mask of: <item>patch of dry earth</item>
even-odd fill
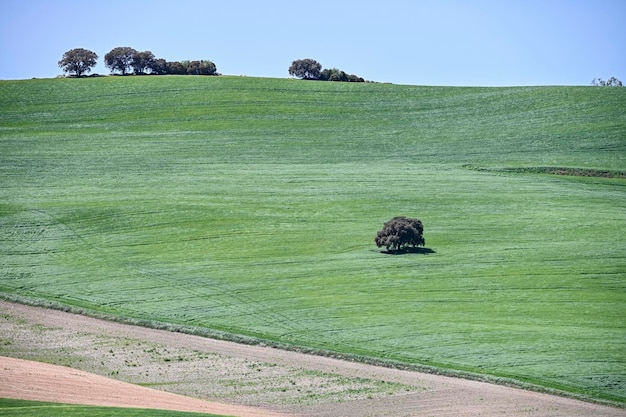
[[[253,415],[260,407],[265,415],[276,413],[316,417],[355,416],[511,416],[515,417],[574,416],[626,417],[626,410],[479,382],[408,371],[398,370],[279,350],[267,347],[243,345],[200,337],[109,322],[63,312],[0,301],[0,355],[57,364],[115,379],[115,383],[125,382],[159,389],[148,391],[160,393],[168,392],[245,408],[225,413],[235,415]],[[19,380],[0,365],[0,386],[20,388]],[[10,397],[5,388],[0,395]],[[80,393],[81,383],[73,391]]]
[[[66,367],[0,356],[0,397],[73,404],[158,409],[206,413],[247,417],[287,417],[287,415],[264,409],[206,401],[138,386]]]

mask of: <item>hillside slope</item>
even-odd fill
[[[232,77],[106,77],[0,82],[0,229],[1,291],[8,298],[43,299],[90,312],[208,334],[455,371],[488,375],[621,402],[626,401],[626,284],[625,217],[626,89],[573,87],[462,88],[314,82]],[[398,214],[422,218],[429,255],[387,256],[375,248],[372,240],[383,222]],[[546,166],[610,172],[609,178],[541,174]]]

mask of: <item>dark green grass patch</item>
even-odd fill
[[[85,416],[96,417],[110,417],[115,416],[136,417],[220,417],[212,414],[193,413],[169,411],[163,410],[108,407],[86,406],[34,401],[19,400],[0,398],[0,416],[24,417],[39,416],[44,415],[48,417],[81,417]]]
[[[219,77],[105,77],[101,78],[0,82],[0,289],[8,296],[41,298],[109,315],[240,335],[284,345],[507,378],[617,402],[626,402],[626,253],[624,241],[626,195],[623,178],[530,175],[526,167],[576,167],[593,171],[624,172],[626,90],[584,87],[444,88]],[[389,257],[375,247],[373,239],[383,223],[398,214],[422,219],[428,252]],[[467,170],[466,164],[494,169],[507,167],[520,172]]]
[[[469,164],[468,163],[467,168],[485,172],[501,172],[545,174],[566,176],[587,177],[610,178],[626,178],[626,171],[614,170],[591,169],[587,168],[561,167],[527,167],[505,168],[488,168],[476,167]]]

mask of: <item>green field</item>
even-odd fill
[[[626,402],[626,88],[582,87],[454,88],[361,83],[336,83],[238,77],[167,77],[163,76],[0,81],[0,291],[5,298],[42,299],[100,314],[259,339],[269,343],[510,379],[597,399]],[[429,254],[385,255],[372,241],[384,222],[397,215],[421,218]],[[549,167],[568,168],[560,171],[585,175],[545,174]]]
[[[217,415],[196,413],[178,412],[150,409],[142,409],[88,406],[52,403],[33,401],[17,400],[0,398],[0,416],[23,417],[40,416],[44,415],[47,417],[81,417],[85,416],[96,417],[111,417],[115,416],[132,417],[218,417]]]

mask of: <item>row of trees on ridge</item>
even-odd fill
[[[212,61],[206,60],[184,61],[175,61],[171,62],[161,58],[156,58],[152,51],[138,51],[130,47],[116,47],[104,56],[105,66],[110,69],[112,73],[142,75],[146,74],[161,75],[171,74],[176,75],[218,75],[216,66]],[[312,59],[301,59],[293,61],[288,71],[290,75],[301,79],[331,81],[356,82],[365,82],[364,79],[353,74],[349,74],[336,68],[328,69],[323,69],[320,63]],[[95,52],[82,48],[75,48],[64,53],[63,57],[58,62],[59,67],[66,73],[78,77],[86,76],[96,65],[99,57]]]
[[[332,81],[353,82],[366,82],[363,78],[353,74],[349,74],[336,68],[328,69],[322,69],[322,65],[314,59],[307,58],[293,61],[288,71],[290,75],[301,79],[312,80]]]
[[[104,60],[105,66],[110,69],[112,73],[119,73],[123,75],[131,74],[142,75],[146,74],[163,75],[167,74],[182,75],[218,75],[216,65],[208,60],[182,61],[175,61],[171,62],[161,58],[157,58],[150,50],[141,52],[129,47],[116,47],[105,55]],[[87,75],[97,63],[98,56],[95,52],[82,48],[76,48],[66,52],[58,63],[59,67],[66,73],[79,77]]]
[[[211,60],[177,61],[167,61],[161,58],[156,58],[151,51],[138,51],[130,47],[116,47],[106,54],[104,58],[106,67],[113,73],[142,75],[146,74],[163,75],[167,74],[182,75],[218,75],[216,66]],[[322,65],[314,59],[307,58],[293,61],[288,70],[290,75],[301,79],[312,80],[354,82],[366,82],[363,78],[353,74],[349,74],[336,68],[322,69]],[[89,73],[97,65],[98,56],[95,52],[82,48],[75,48],[64,53],[62,59],[58,61],[58,65],[64,72],[77,77],[81,77]],[[594,86],[623,86],[622,82],[614,76],[606,80],[599,78],[594,78],[591,83]]]
[[[594,78],[591,83],[591,85],[596,86],[615,86],[622,87],[623,85],[621,81],[615,77],[612,77],[607,80],[606,81],[601,78]]]

